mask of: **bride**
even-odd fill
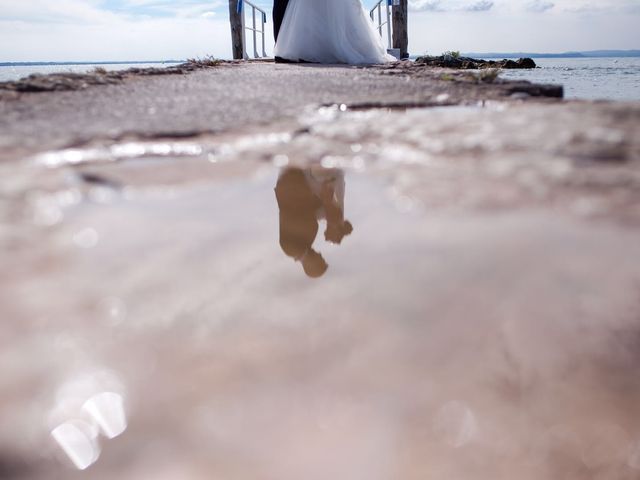
[[[387,54],[381,39],[360,0],[289,0],[275,48],[275,56],[290,61],[298,61],[329,64],[343,63],[350,64],[378,64],[396,60],[392,56]]]

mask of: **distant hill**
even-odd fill
[[[475,58],[522,58],[526,57],[531,58],[591,58],[614,57],[640,57],[640,50],[596,50],[592,51],[569,52],[561,53],[539,53],[521,52],[499,53],[494,52],[486,53],[464,53],[461,55]]]
[[[640,57],[640,50],[598,50],[594,51],[590,51],[582,52],[586,57]]]

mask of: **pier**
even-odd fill
[[[229,14],[232,44],[232,54],[234,59],[250,59],[246,49],[253,43],[253,58],[266,58],[265,42],[270,40],[265,40],[265,24],[268,20],[269,16],[267,12],[248,0],[229,0]],[[408,0],[380,0],[370,11],[371,16],[390,53],[400,59],[408,58]],[[257,46],[262,41],[262,50],[260,51]],[[251,19],[248,26],[246,21],[247,15]],[[251,41],[247,40],[247,34],[251,37]]]

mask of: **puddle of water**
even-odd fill
[[[640,241],[633,232],[573,222],[539,213],[443,215],[425,210],[385,184],[361,173],[321,167],[276,169],[165,195],[133,190],[103,203],[70,203],[57,227],[44,231],[39,252],[18,249],[6,263],[2,283],[3,344],[0,356],[4,408],[1,413],[0,452],[17,450],[26,463],[54,458],[63,450],[69,458],[47,469],[87,468],[91,479],[177,477],[364,479],[421,478],[535,479],[634,478],[640,433],[640,385],[636,382],[637,358],[630,338],[639,331],[628,311],[637,307],[638,268],[627,260],[640,256]],[[73,415],[60,418],[53,431],[46,420],[57,407],[56,392],[70,380],[107,368],[111,377],[89,374],[91,388],[73,395]],[[601,432],[607,432],[607,448],[599,448]]]

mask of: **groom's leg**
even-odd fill
[[[278,38],[280,29],[286,10],[288,4],[288,0],[274,0],[273,15],[274,35],[276,43]]]

